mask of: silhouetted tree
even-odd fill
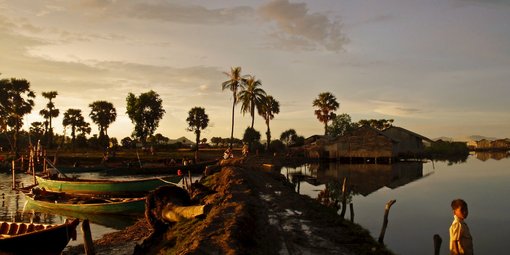
[[[83,134],[90,134],[91,130],[89,123],[85,122],[84,118],[81,113],[81,109],[68,109],[64,114],[63,121],[62,123],[65,129],[68,126],[72,127],[71,128],[72,146],[74,149],[76,138],[76,132],[78,131],[82,133]]]
[[[196,136],[196,142],[195,161],[198,161],[198,156],[199,146],[201,131],[206,128],[207,128],[209,122],[209,118],[207,114],[205,113],[205,109],[201,107],[195,107],[190,110],[188,114],[188,118],[185,120],[188,122],[188,126],[187,130],[190,131],[194,132]]]
[[[131,120],[133,124],[135,124],[133,135],[139,139],[145,145],[147,137],[152,136],[159,125],[159,122],[162,118],[165,113],[165,111],[162,106],[162,100],[157,93],[151,90],[151,91],[142,94],[138,97],[131,93],[129,93],[126,99],[127,103],[126,112]]]
[[[266,96],[259,108],[258,113],[264,118],[267,128],[266,135],[267,139],[266,146],[266,150],[269,150],[269,148],[271,141],[271,137],[270,124],[269,126],[270,120],[274,119],[274,115],[279,113],[280,109],[279,106],[279,102],[276,100],[271,96]]]
[[[261,88],[262,84],[261,81],[256,79],[255,76],[250,75],[245,78],[245,83],[238,95],[241,105],[241,111],[243,115],[247,112],[249,112],[252,118],[251,124],[251,128],[255,127],[254,126],[255,113],[255,109],[260,112],[259,110],[263,103],[266,97],[266,92]]]
[[[319,109],[315,110],[315,114],[318,120],[324,124],[325,135],[327,135],[327,128],[328,122],[334,118],[336,116],[334,112],[338,109],[339,105],[334,95],[328,92],[324,92],[319,94],[318,98],[316,98],[313,102],[313,106],[318,108]]]
[[[49,100],[44,109],[40,110],[39,114],[47,121],[48,125],[48,129],[46,131],[45,129],[45,134],[47,141],[47,146],[51,148],[53,145],[53,137],[54,135],[52,123],[52,119],[58,117],[59,113],[59,109],[55,108],[55,106],[52,100],[58,95],[58,91],[51,91],[47,92],[42,92],[42,96],[47,99]]]
[[[229,147],[232,148],[232,143],[234,140],[233,134],[234,130],[234,124],[235,106],[237,103],[238,95],[238,91],[240,87],[241,89],[244,83],[243,77],[241,75],[241,67],[232,67],[230,71],[230,73],[226,72],[223,73],[228,76],[228,80],[223,82],[222,85],[222,90],[228,89],[232,92],[233,96],[232,113],[232,119],[231,126],[232,126],[231,130],[230,143]]]

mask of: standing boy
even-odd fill
[[[464,200],[460,199],[456,199],[452,201],[451,206],[453,211],[454,219],[452,224],[449,230],[450,234],[450,254],[453,255],[463,254],[464,255],[473,255],[473,246],[472,237],[469,229],[467,225],[464,220],[468,215],[468,208],[467,204]]]

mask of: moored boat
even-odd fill
[[[28,223],[6,222],[0,222],[0,254],[60,254],[67,245],[70,239],[76,240],[76,228],[79,223],[78,219],[68,220],[62,224],[44,224]]]
[[[62,178],[52,179],[39,176],[36,176],[36,180],[40,188],[50,191],[83,194],[107,195],[117,197],[131,197],[143,195],[161,186],[178,184],[181,180],[183,176],[173,175],[171,176],[157,177],[141,179],[127,180],[100,180],[96,179],[92,180],[88,179]]]
[[[143,214],[145,207],[145,197],[123,198],[108,198],[96,197],[87,195],[69,194],[61,192],[52,192],[43,190],[38,188],[34,188],[29,192],[24,191],[27,202],[25,209],[32,209],[36,210],[42,208],[50,209],[57,212],[64,211],[77,212],[81,214],[104,214],[127,215],[138,215]]]

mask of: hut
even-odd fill
[[[386,135],[394,139],[395,140],[399,141],[398,146],[397,153],[399,157],[415,157],[420,155],[424,153],[424,149],[430,146],[433,142],[432,140],[426,137],[416,133],[400,127],[393,126],[381,131]]]
[[[478,141],[477,140],[477,144],[476,149],[479,150],[487,150],[491,149],[491,141],[486,139],[482,139]]]
[[[391,162],[391,160],[397,156],[398,141],[393,139],[375,128],[365,125],[347,133],[337,138],[324,146],[324,157],[326,158],[340,160],[348,160],[349,162],[358,161],[366,162],[367,160],[377,164],[377,161]]]
[[[491,149],[498,150],[506,150],[510,149],[510,141],[509,143],[508,139],[497,139],[499,140],[492,141],[491,144]]]

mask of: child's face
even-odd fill
[[[463,207],[461,206],[457,208],[453,211],[454,215],[456,215],[459,219],[463,219],[467,218],[468,214],[468,209],[467,207]]]

